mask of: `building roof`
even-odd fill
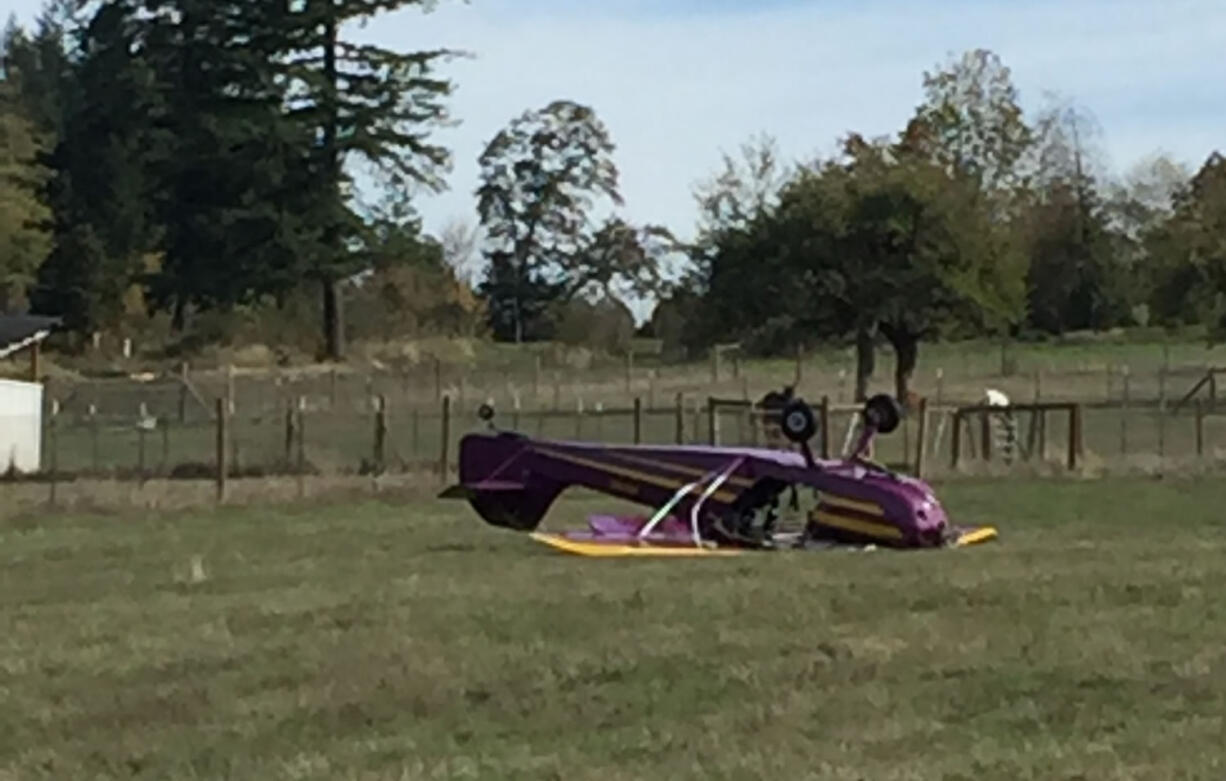
[[[0,314],[0,359],[45,339],[60,322],[60,318],[32,315],[16,315]]]

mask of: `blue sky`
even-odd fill
[[[921,74],[952,54],[980,46],[996,51],[1011,69],[1027,111],[1038,108],[1045,90],[1058,91],[1093,113],[1103,130],[1101,143],[1111,170],[1123,171],[1152,153],[1165,152],[1195,169],[1214,148],[1226,149],[1226,2],[1219,0],[952,0],[825,0],[615,0],[576,2],[555,0],[442,0],[431,14],[410,8],[376,21],[354,34],[396,48],[444,46],[472,51],[476,58],[449,64],[447,71],[459,84],[451,109],[461,124],[437,135],[456,154],[448,193],[419,201],[429,230],[454,219],[475,220],[476,158],[485,142],[515,115],[559,97],[590,103],[612,131],[629,219],[664,223],[686,235],[694,223],[692,184],[716,170],[722,150],[734,151],[751,134],[772,133],[788,157],[806,158],[833,150],[837,138],[851,129],[875,136],[898,130],[920,100]],[[7,5],[29,19],[39,4],[37,0],[9,0]]]

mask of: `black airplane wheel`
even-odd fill
[[[875,426],[877,433],[888,434],[894,431],[901,422],[903,412],[898,402],[891,396],[887,394],[880,394],[872,397],[866,402],[863,414],[867,423]]]
[[[801,443],[809,441],[817,432],[817,421],[811,408],[801,400],[793,400],[782,409],[780,420],[780,427],[785,436],[792,442]]]

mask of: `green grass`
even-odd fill
[[[0,522],[0,778],[373,779],[461,778],[1216,779],[1226,776],[1226,627],[1223,523],[1226,483],[1135,481],[957,482],[941,487],[947,503],[963,522],[998,522],[1002,540],[965,551],[779,554],[733,560],[591,561],[557,555],[516,534],[485,528],[463,504],[422,501],[161,515],[21,517]],[[550,523],[574,522],[608,503],[581,497],[558,505]]]

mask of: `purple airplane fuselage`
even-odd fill
[[[512,433],[481,433],[464,436],[459,447],[459,484],[444,492],[444,496],[467,499],[486,523],[520,531],[534,531],[556,498],[568,487],[580,486],[656,509],[674,499],[673,514],[686,520],[697,503],[704,521],[755,509],[793,485],[817,490],[818,502],[809,515],[809,524],[825,538],[847,543],[868,543],[901,548],[939,547],[951,528],[945,510],[925,482],[858,460],[817,460],[810,464],[802,453],[769,449],[695,446],[627,446],[535,439]],[[715,474],[723,477],[708,494],[699,486],[676,498],[686,486]]]

